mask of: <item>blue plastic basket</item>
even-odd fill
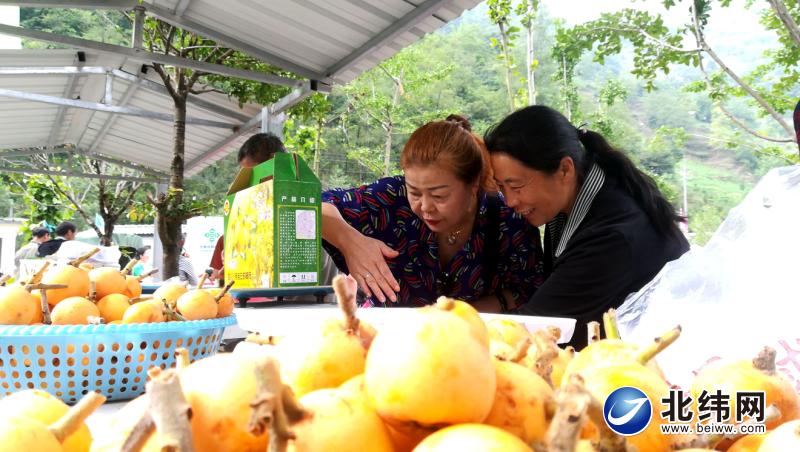
[[[69,404],[74,403],[89,391],[98,391],[111,400],[122,400],[134,398],[144,392],[148,369],[155,365],[164,369],[175,366],[175,348],[187,348],[191,362],[215,354],[220,345],[225,327],[236,323],[235,315],[226,318],[194,321],[134,324],[42,326],[0,326],[0,397],[25,389],[41,389],[49,392]]]

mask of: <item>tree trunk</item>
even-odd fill
[[[529,105],[536,105],[535,75],[535,72],[533,66],[535,60],[534,41],[534,22],[532,17],[528,23],[527,30],[527,80],[528,102]]]
[[[319,118],[317,122],[316,134],[315,141],[315,147],[313,163],[313,172],[319,177],[319,169],[321,157],[320,155],[321,149],[321,135],[323,127],[323,119]]]
[[[390,175],[391,165],[392,136],[393,130],[393,124],[390,120],[385,126],[386,136],[385,140],[384,153],[384,167],[383,176],[386,177]]]
[[[100,238],[100,245],[105,246],[111,246],[113,241],[113,233],[115,225],[115,219],[106,216],[101,213],[101,217],[103,218],[104,222],[104,228],[103,234]]]
[[[168,202],[159,208],[157,217],[159,238],[161,239],[163,250],[162,278],[166,279],[178,275],[178,259],[180,251],[179,244],[181,236],[181,226],[183,219],[173,211],[182,204],[183,196],[185,153],[186,111],[186,95],[174,99],[175,106],[173,159],[171,166],[171,174],[169,187],[170,191],[167,196]]]
[[[565,55],[562,55],[562,64],[563,76],[564,113],[568,120],[572,121],[571,103],[569,93],[569,84],[567,66],[566,59]]]
[[[162,278],[165,280],[178,275],[178,262],[180,251],[179,243],[181,231],[181,221],[166,216],[159,212],[157,216],[158,232],[162,242],[163,257]]]
[[[501,41],[501,45],[505,63],[507,93],[511,112],[515,111],[515,105],[512,87],[512,83],[511,64],[508,46],[508,37],[503,24],[499,22],[498,26],[500,30]]]
[[[393,95],[391,108],[387,113],[387,120],[383,125],[386,132],[384,151],[384,167],[383,176],[385,177],[390,175],[391,169],[392,134],[393,134],[394,125],[391,114],[396,108],[399,102],[403,89],[402,82],[404,75],[404,69],[401,69],[399,76],[391,78],[395,85],[395,90]]]
[[[779,0],[768,0],[772,8],[777,16],[785,26],[789,35],[796,44],[796,45],[800,46],[800,28],[792,17],[785,4]]]

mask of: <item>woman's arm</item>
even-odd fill
[[[345,221],[337,207],[330,203],[322,202],[322,238],[340,251],[344,257],[350,274],[355,278],[362,289],[368,296],[373,296],[381,302],[385,302],[387,298],[393,302],[397,302],[396,293],[399,289],[399,285],[385,261],[386,258],[394,258],[399,254],[381,241],[365,236]]]
[[[501,303],[499,295],[486,295],[471,303],[474,308],[480,312],[489,313],[503,313],[510,308],[508,306],[502,307],[506,303]],[[514,296],[511,291],[507,289],[503,289],[501,295],[508,304],[511,300],[515,300]]]

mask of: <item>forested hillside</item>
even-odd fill
[[[684,181],[690,229],[697,244],[704,244],[730,208],[737,204],[760,177],[771,168],[797,162],[797,143],[766,141],[747,132],[719,109],[720,104],[746,127],[766,136],[779,136],[785,131],[739,87],[727,83],[715,62],[704,61],[707,80],[691,56],[659,54],[654,57],[641,49],[648,45],[622,33],[615,39],[591,34],[614,21],[635,20],[642,30],[665,33],[660,39],[674,47],[687,44],[660,29],[650,29],[649,17],[604,15],[605,21],[581,29],[551,16],[547,2],[489,0],[441,30],[422,39],[346,86],[337,87],[327,99],[317,98],[312,114],[297,115],[286,124],[286,143],[314,166],[325,187],[344,186],[369,182],[385,174],[397,174],[399,153],[409,133],[425,122],[458,112],[470,118],[474,130],[480,134],[510,111],[532,102],[553,106],[569,115],[574,124],[602,132],[652,174],[677,207],[683,209]],[[791,121],[786,105],[800,96],[795,74],[772,62],[776,52],[800,52],[784,41],[781,32],[759,34],[757,39],[747,40],[748,31],[709,33],[709,41],[722,43],[716,51],[735,60],[737,68],[751,84],[764,83],[779,116]],[[117,13],[83,11],[57,15],[39,9],[23,9],[22,26],[125,44],[131,25]],[[237,169],[233,155],[187,182],[187,195],[217,204]],[[727,8],[739,8],[745,14],[760,15],[765,31],[776,28],[765,11],[768,2],[752,2],[748,10],[735,2]],[[728,1],[704,9],[704,20],[713,27],[715,15]],[[534,60],[528,72],[527,29],[531,29]],[[652,68],[641,68],[643,59],[651,62]],[[1,207],[6,214],[10,206],[7,200]],[[689,5],[677,2],[681,11]],[[787,61],[799,56],[782,56]],[[747,45],[732,45],[745,40]]]

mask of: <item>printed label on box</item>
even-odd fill
[[[295,212],[296,218],[295,222],[296,230],[296,239],[301,240],[316,240],[316,211],[312,210],[298,210]]]
[[[287,272],[280,274],[280,284],[303,283],[317,283],[317,272],[301,272],[295,273]]]

